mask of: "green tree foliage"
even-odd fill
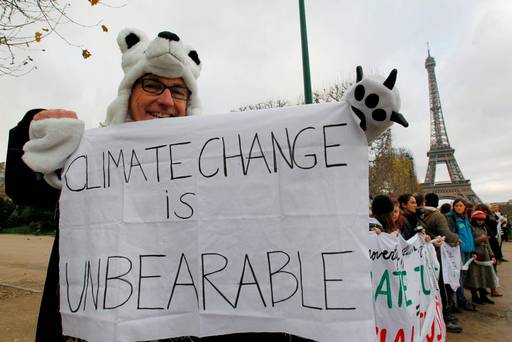
[[[6,221],[4,227],[8,227],[29,226],[32,233],[46,233],[55,231],[58,223],[55,213],[53,210],[18,205],[12,212],[8,219]]]
[[[9,198],[5,197],[0,197],[0,228],[6,224],[8,219],[12,213],[15,209],[15,206]]]
[[[369,147],[370,162],[369,173],[369,177],[370,195],[373,197],[381,193],[386,193],[396,197],[403,193],[413,193],[419,190],[419,184],[416,175],[414,163],[414,159],[409,151],[403,148],[393,148],[391,131],[389,128],[377,139]]]

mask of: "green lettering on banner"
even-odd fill
[[[404,269],[403,271],[395,271],[394,270],[393,275],[398,276],[399,280],[399,288],[398,303],[398,307],[402,306],[403,299],[405,298],[405,304],[406,306],[410,306],[412,304],[412,300],[408,300],[406,295],[407,287],[404,280],[404,277],[406,277],[407,273]]]
[[[425,288],[424,275],[424,265],[420,265],[414,268],[415,273],[416,272],[420,272],[421,285],[423,294],[428,296],[429,295],[431,294],[431,290]]]
[[[375,293],[375,300],[376,302],[378,295],[383,295],[387,296],[387,305],[390,310],[392,307],[392,297],[390,279],[388,271],[389,270],[385,270],[380,281]],[[384,291],[383,289],[384,285],[386,289]]]

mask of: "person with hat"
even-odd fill
[[[471,215],[471,224],[475,245],[474,262],[471,263],[464,281],[464,286],[470,289],[472,296],[472,302],[479,304],[494,304],[494,302],[488,298],[486,288],[496,288],[497,286],[496,277],[492,265],[480,264],[483,262],[487,262],[492,261],[492,264],[497,263],[489,243],[489,238],[485,226],[486,213],[480,210],[476,210]]]
[[[118,97],[108,106],[106,119],[102,126],[109,126],[131,121],[140,121],[158,118],[177,117],[199,114],[201,110],[196,81],[200,74],[201,62],[196,51],[181,42],[181,38],[172,32],[162,31],[151,41],[142,31],[135,29],[124,29],[118,34],[117,41],[122,53],[122,67],[125,75],[118,88]],[[84,130],[84,124],[74,111],[59,109],[35,109],[26,113],[22,120],[9,132],[9,143],[6,164],[6,193],[15,203],[58,210],[57,205],[60,192],[60,180],[54,171],[61,169],[66,159],[77,147]],[[61,318],[59,312],[59,235],[58,228],[50,256],[37,325],[36,341],[66,341],[66,337],[62,335]]]
[[[477,210],[483,211],[486,215],[484,226],[485,226],[489,238],[488,242],[493,254],[496,259],[496,263],[494,263],[493,267],[496,273],[498,273],[498,266],[501,262],[500,260],[504,257],[498,241],[497,236],[498,233],[497,228],[497,222],[496,218],[494,214],[488,205],[483,203],[480,203],[476,205],[474,209]],[[491,297],[499,297],[504,296],[498,292],[496,288],[491,288]]]
[[[154,40],[149,40],[143,32],[133,29],[125,29],[119,33],[117,41],[122,53],[122,66],[125,74],[118,89],[118,97],[108,106],[106,119],[102,126],[110,126],[132,121],[142,121],[163,118],[180,117],[199,114],[201,110],[196,83],[200,71],[201,65],[197,52],[182,44],[181,40],[176,34],[166,31],[160,32]],[[36,109],[28,112],[16,127],[11,129],[7,162],[6,179],[6,192],[16,203],[47,208],[57,208],[61,185],[60,179],[54,171],[62,168],[66,159],[77,147],[84,129],[84,125],[75,112],[62,109],[52,109],[46,110]],[[63,335],[61,317],[59,311],[59,233],[58,228],[50,256],[37,325],[35,341],[76,341]],[[240,333],[200,338],[189,336],[176,338],[192,341],[229,341],[252,340],[292,341],[299,342],[306,339],[282,333]]]
[[[131,121],[140,121],[164,118],[174,118],[200,114],[201,106],[197,84],[202,65],[197,52],[189,46],[184,44],[177,34],[164,30],[151,40],[142,31],[135,29],[123,29],[116,38],[122,54],[122,68],[125,74],[118,88],[118,95],[108,107],[106,119],[101,126],[116,125]],[[10,130],[5,176],[6,192],[15,203],[58,210],[57,206],[61,185],[59,174],[67,158],[78,148],[84,129],[84,124],[74,111],[63,109],[35,109],[26,113],[17,126]],[[36,341],[65,341],[66,337],[62,335],[61,320],[59,312],[59,271],[58,267],[59,255],[58,249],[59,237],[58,230],[51,253],[37,327]],[[405,119],[395,111],[399,106],[399,99],[397,91],[391,92],[397,75],[395,70],[391,81],[384,82],[383,87],[390,90],[382,96],[393,96],[394,101],[389,111],[393,108],[391,120],[407,126]],[[384,122],[380,119],[372,121],[371,129],[362,128],[368,136],[368,143],[392,124],[388,121]],[[287,341],[297,341],[302,339],[283,334],[258,334],[258,340]],[[234,334],[232,339],[222,335],[218,340],[227,341],[231,340],[235,341],[248,339]],[[362,77],[362,70],[358,75],[358,83]],[[213,336],[207,341],[216,341]]]

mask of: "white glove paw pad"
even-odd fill
[[[400,97],[398,91],[394,86],[396,81],[397,70],[393,69],[389,75],[385,80],[375,78],[363,77],[362,66],[357,66],[357,82],[346,94],[345,99],[350,105],[354,114],[360,121],[360,127],[366,133],[368,142],[371,142],[388,128],[395,122],[400,124],[405,127],[408,127],[408,121],[398,112],[400,108]]]

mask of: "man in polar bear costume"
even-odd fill
[[[201,112],[201,108],[196,81],[200,73],[201,63],[197,52],[188,46],[184,45],[176,34],[166,31],[160,32],[155,39],[150,41],[143,32],[133,29],[125,29],[120,32],[117,39],[122,55],[122,67],[125,75],[118,88],[118,97],[109,105],[104,125],[118,124],[129,121],[147,120],[156,118],[194,115]],[[74,112],[59,109],[41,111],[34,115],[29,132],[30,139],[24,146],[23,160],[32,170],[44,174],[47,181],[53,186],[59,188],[59,181],[53,176],[53,172],[63,167],[65,159],[77,148],[85,126]]]
[[[117,98],[109,105],[104,126],[120,124],[129,121],[138,121],[200,114],[201,110],[197,82],[202,66],[198,53],[190,47],[183,44],[179,36],[169,31],[163,31],[151,40],[140,30],[126,29],[120,32],[117,39],[122,55],[122,65],[124,77],[119,85]],[[58,174],[67,159],[79,145],[84,129],[84,124],[73,111],[58,109],[43,110],[38,109],[29,111],[16,127],[10,131],[6,173],[6,192],[15,203],[56,209],[61,184]],[[349,90],[343,100],[348,102],[354,116],[370,142],[395,122],[407,127],[407,122],[399,112],[400,100],[397,90],[394,86],[396,79],[396,70],[392,71],[386,80],[363,77],[362,68],[357,67],[357,83]],[[36,341],[63,341],[59,309],[58,233],[51,254],[38,323]],[[210,337],[202,340],[215,341],[259,340],[286,341],[302,339],[282,334],[268,334],[264,333]]]

